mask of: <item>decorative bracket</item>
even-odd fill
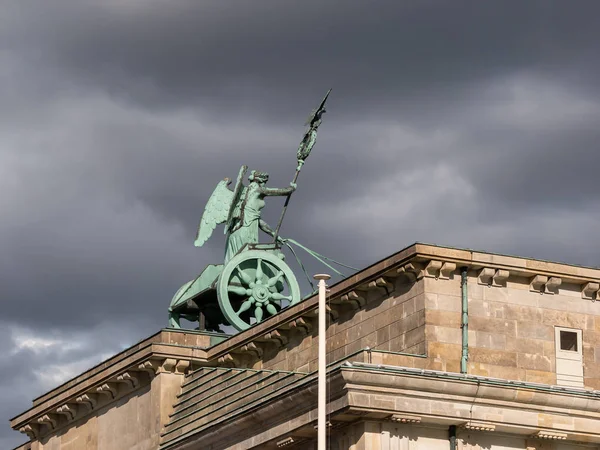
[[[105,383],[100,386],[96,388],[97,393],[110,397],[111,400],[116,398],[118,390],[116,384],[111,382],[107,382],[109,383]]]
[[[288,339],[286,335],[280,331],[278,330],[273,330],[273,331],[266,333],[263,337],[264,340],[270,342],[274,343],[278,348],[280,348],[284,346],[288,343]]]
[[[432,260],[427,264],[427,265],[424,270],[424,276],[430,278],[439,278],[440,271],[443,265],[442,261]]]
[[[329,429],[334,427],[331,421],[326,421],[325,427]],[[313,427],[316,431],[318,428],[318,423],[314,423]]]
[[[495,425],[486,423],[484,422],[473,421],[469,421],[461,425],[462,428],[473,431],[486,431],[488,432],[495,431]]]
[[[151,379],[156,375],[159,368],[159,362],[155,360],[149,360],[139,364],[138,369],[141,371],[148,373]]]
[[[562,279],[558,277],[549,277],[542,275],[537,275],[530,281],[530,290],[534,292],[550,294],[551,295],[558,293],[558,287],[562,284]]]
[[[93,410],[97,404],[97,397],[95,394],[87,393],[89,394],[84,394],[76,398],[76,402],[80,404],[86,405],[90,410]]]
[[[416,415],[412,414],[394,414],[390,416],[387,419],[393,422],[400,423],[408,423],[417,424],[421,422],[421,416]]]
[[[57,414],[65,415],[66,416],[68,421],[70,422],[70,421],[74,420],[77,414],[77,409],[75,405],[72,405],[66,404],[57,408],[56,413],[57,411]]]
[[[366,303],[366,299],[355,291],[351,291],[346,294],[342,295],[340,299],[342,303],[346,303],[351,305],[352,309],[357,310],[362,308]]]
[[[495,270],[492,268],[482,268],[478,275],[478,284],[489,286],[491,285],[492,281],[493,278],[495,274]]]
[[[328,304],[326,306],[326,311],[329,316],[331,321],[336,321],[339,316],[339,315],[338,311],[334,309]],[[319,309],[317,308],[312,311],[315,317],[318,317],[319,313]]]
[[[565,433],[556,432],[552,431],[540,431],[535,434],[531,437],[542,439],[553,440],[566,440],[567,438],[567,434]]]
[[[558,277],[551,277],[547,282],[545,285],[545,293],[552,295],[554,294],[558,294],[558,289],[562,282],[562,279]]]
[[[424,274],[423,266],[419,263],[409,263],[397,269],[397,273],[400,275],[403,275],[407,277],[411,283],[416,281],[422,278]]]
[[[126,384],[129,389],[134,389],[138,387],[139,385],[139,381],[137,377],[129,372],[126,372],[122,374],[118,376],[117,375],[116,381],[122,383]]]
[[[394,284],[384,277],[380,277],[375,280],[369,282],[366,287],[366,290],[374,290],[380,288],[385,289],[386,293],[388,293],[394,289]],[[359,287],[360,288],[363,286]]]
[[[326,306],[326,310],[330,317],[330,319],[332,322],[337,320],[339,318],[339,314],[338,310],[331,306],[332,305],[327,304]]]
[[[39,438],[40,434],[40,430],[39,425],[34,423],[31,423],[24,426],[19,429],[20,432],[26,434],[30,439],[31,440],[35,440]]]
[[[175,373],[180,375],[184,375],[189,367],[190,367],[190,361],[188,360],[178,360],[175,366],[174,374]]]
[[[502,287],[506,286],[506,282],[510,276],[510,272],[507,270],[501,269],[497,269],[492,279],[492,285],[496,287]]]
[[[595,301],[598,297],[598,292],[600,289],[600,284],[598,283],[593,282],[589,282],[583,286],[582,289],[582,297],[583,299],[587,299]]]
[[[262,357],[263,353],[263,351],[261,347],[256,345],[254,342],[250,342],[235,350],[239,353],[251,354],[251,356],[258,359]]]
[[[312,326],[310,322],[301,317],[300,317],[293,320],[289,323],[290,328],[294,329],[299,330],[305,335],[307,335],[311,332],[312,328]]]
[[[43,425],[47,425],[53,431],[56,427],[58,422],[57,418],[55,414],[47,414],[38,418],[38,423]]]
[[[277,447],[280,448],[296,443],[296,440],[292,437],[290,436],[276,443]]]
[[[478,284],[497,287],[504,287],[508,278],[509,278],[510,274],[508,270],[501,269],[487,268],[483,268],[478,275]]]
[[[158,367],[157,374],[162,373],[173,373],[177,364],[177,360],[172,358],[168,358],[164,360],[162,364]]]
[[[228,353],[218,358],[218,362],[220,366],[228,367],[232,367],[236,366],[236,363],[233,357],[230,353]]]
[[[456,269],[456,264],[454,263],[448,262],[444,262],[441,267],[440,270],[439,279],[448,280],[452,274],[453,274]]]
[[[537,275],[531,280],[530,285],[530,290],[534,292],[543,293],[544,291],[544,286],[548,281],[548,277],[543,275]]]

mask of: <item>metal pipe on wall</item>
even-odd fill
[[[449,438],[450,450],[456,450],[457,447],[456,442],[456,426],[453,425],[449,427]]]
[[[461,371],[461,373],[467,374],[468,348],[468,293],[467,282],[468,284],[467,275],[467,267],[462,267],[461,270],[461,317],[462,339]]]
[[[319,295],[318,312],[318,426],[318,450],[326,450],[326,433],[327,429],[326,420],[326,331],[326,319],[327,315],[326,306],[326,280],[332,278],[327,274],[318,274],[313,277],[319,281],[318,286]]]

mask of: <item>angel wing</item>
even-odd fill
[[[219,182],[209,199],[205,207],[200,223],[196,239],[193,245],[200,247],[209,239],[217,225],[227,221],[234,195],[232,191],[227,187],[231,182],[230,178],[226,178]]]

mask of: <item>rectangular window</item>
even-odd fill
[[[578,347],[577,342],[578,336],[577,332],[571,331],[560,330],[560,349],[564,351],[572,351],[577,352]]]
[[[582,345],[582,330],[560,327],[555,327],[556,359],[557,385],[577,387],[583,387],[583,368]]]

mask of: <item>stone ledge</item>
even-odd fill
[[[390,420],[400,423],[419,423],[427,426],[444,427],[455,425],[470,430],[507,433],[528,438],[534,435],[538,438],[555,439],[568,434],[567,440],[600,443],[600,392],[581,405],[576,397],[582,392],[546,392],[542,390],[551,386],[496,386],[497,380],[474,377],[468,379],[444,379],[442,372],[420,370],[399,374],[378,371],[377,366],[363,363],[349,363],[332,368],[330,373],[331,399],[326,409],[332,425],[364,420]],[[193,448],[200,441],[206,446],[244,448],[273,445],[284,440],[308,436],[316,418],[316,376],[312,374],[291,390],[275,393],[260,404],[238,413],[224,421],[215,422],[161,445],[161,450],[174,449],[180,450]],[[576,431],[566,430],[565,417],[577,422]],[[544,429],[540,428],[538,422],[540,414],[544,415]],[[252,437],[245,436],[239,431],[252,429]]]
[[[224,336],[220,334],[211,332],[200,332],[192,330],[163,329],[146,338],[108,359],[89,369],[80,375],[66,382],[33,400],[33,406],[37,406],[51,398],[65,391],[74,386],[82,383],[91,378],[96,374],[104,371],[124,360],[130,359],[132,355],[144,351],[153,344],[162,344],[165,346],[197,349],[200,357],[205,357],[205,352],[201,349],[210,347],[210,340],[216,336]],[[170,353],[170,350],[165,350],[166,353]]]
[[[378,289],[384,295],[389,295],[393,290],[395,279],[402,278],[409,283],[415,283],[427,277],[442,281],[450,279],[462,266],[477,271],[479,284],[503,288],[510,277],[518,277],[530,280],[532,291],[550,295],[558,294],[559,287],[564,283],[579,285],[584,298],[595,300],[597,293],[594,289],[600,282],[600,269],[595,269],[509,256],[489,254],[467,250],[448,248],[424,244],[414,244],[393,255],[330,287],[331,309],[330,313],[333,322],[338,314],[334,309],[347,304],[355,311],[361,310],[367,303],[366,293]],[[243,348],[249,344],[264,341],[264,336],[273,333],[283,334],[291,328],[296,328],[299,322],[307,324],[305,328],[307,334],[311,329],[309,319],[315,315],[318,301],[317,294],[312,296],[272,317],[208,349],[208,360],[231,359],[231,353],[243,353]]]
[[[163,363],[168,364],[173,363],[172,372],[183,374],[190,365],[191,360],[206,364],[206,351],[197,347],[174,344],[172,342],[174,333],[180,336],[192,335],[200,340],[204,339],[208,342],[209,338],[201,333],[162,330],[147,339],[105,361],[79,376],[67,382],[37,399],[32,408],[11,419],[11,427],[33,436],[47,433],[52,424],[52,419],[59,423],[68,422],[80,417],[85,411],[95,409],[98,402],[105,406],[107,401],[113,401],[127,390],[138,389],[143,376],[152,375],[158,370],[172,370],[162,368]],[[42,422],[35,422],[44,415],[48,415],[48,419]]]
[[[79,396],[65,400],[63,405],[56,407],[52,406],[40,412],[40,408],[34,408],[35,414],[31,414],[29,418],[24,421],[11,423],[12,427],[27,435],[30,439],[35,440],[68,426],[75,420],[83,418],[129,394],[150,384],[154,376],[163,373],[171,373],[183,375],[190,365],[190,361],[167,358],[148,360],[96,385],[90,387]]]
[[[342,366],[342,376],[346,382],[345,386],[349,396],[348,404],[351,409],[385,412],[389,414],[413,414],[421,417],[421,423],[464,426],[466,422],[479,423],[482,427],[505,433],[528,436],[541,432],[568,433],[569,440],[600,443],[600,392],[571,389],[560,389],[547,385],[528,386],[524,383],[511,383],[482,377],[462,376],[434,371],[403,368],[398,368],[394,371],[363,363],[355,363],[351,367]],[[540,430],[539,421],[542,414],[545,428]]]

